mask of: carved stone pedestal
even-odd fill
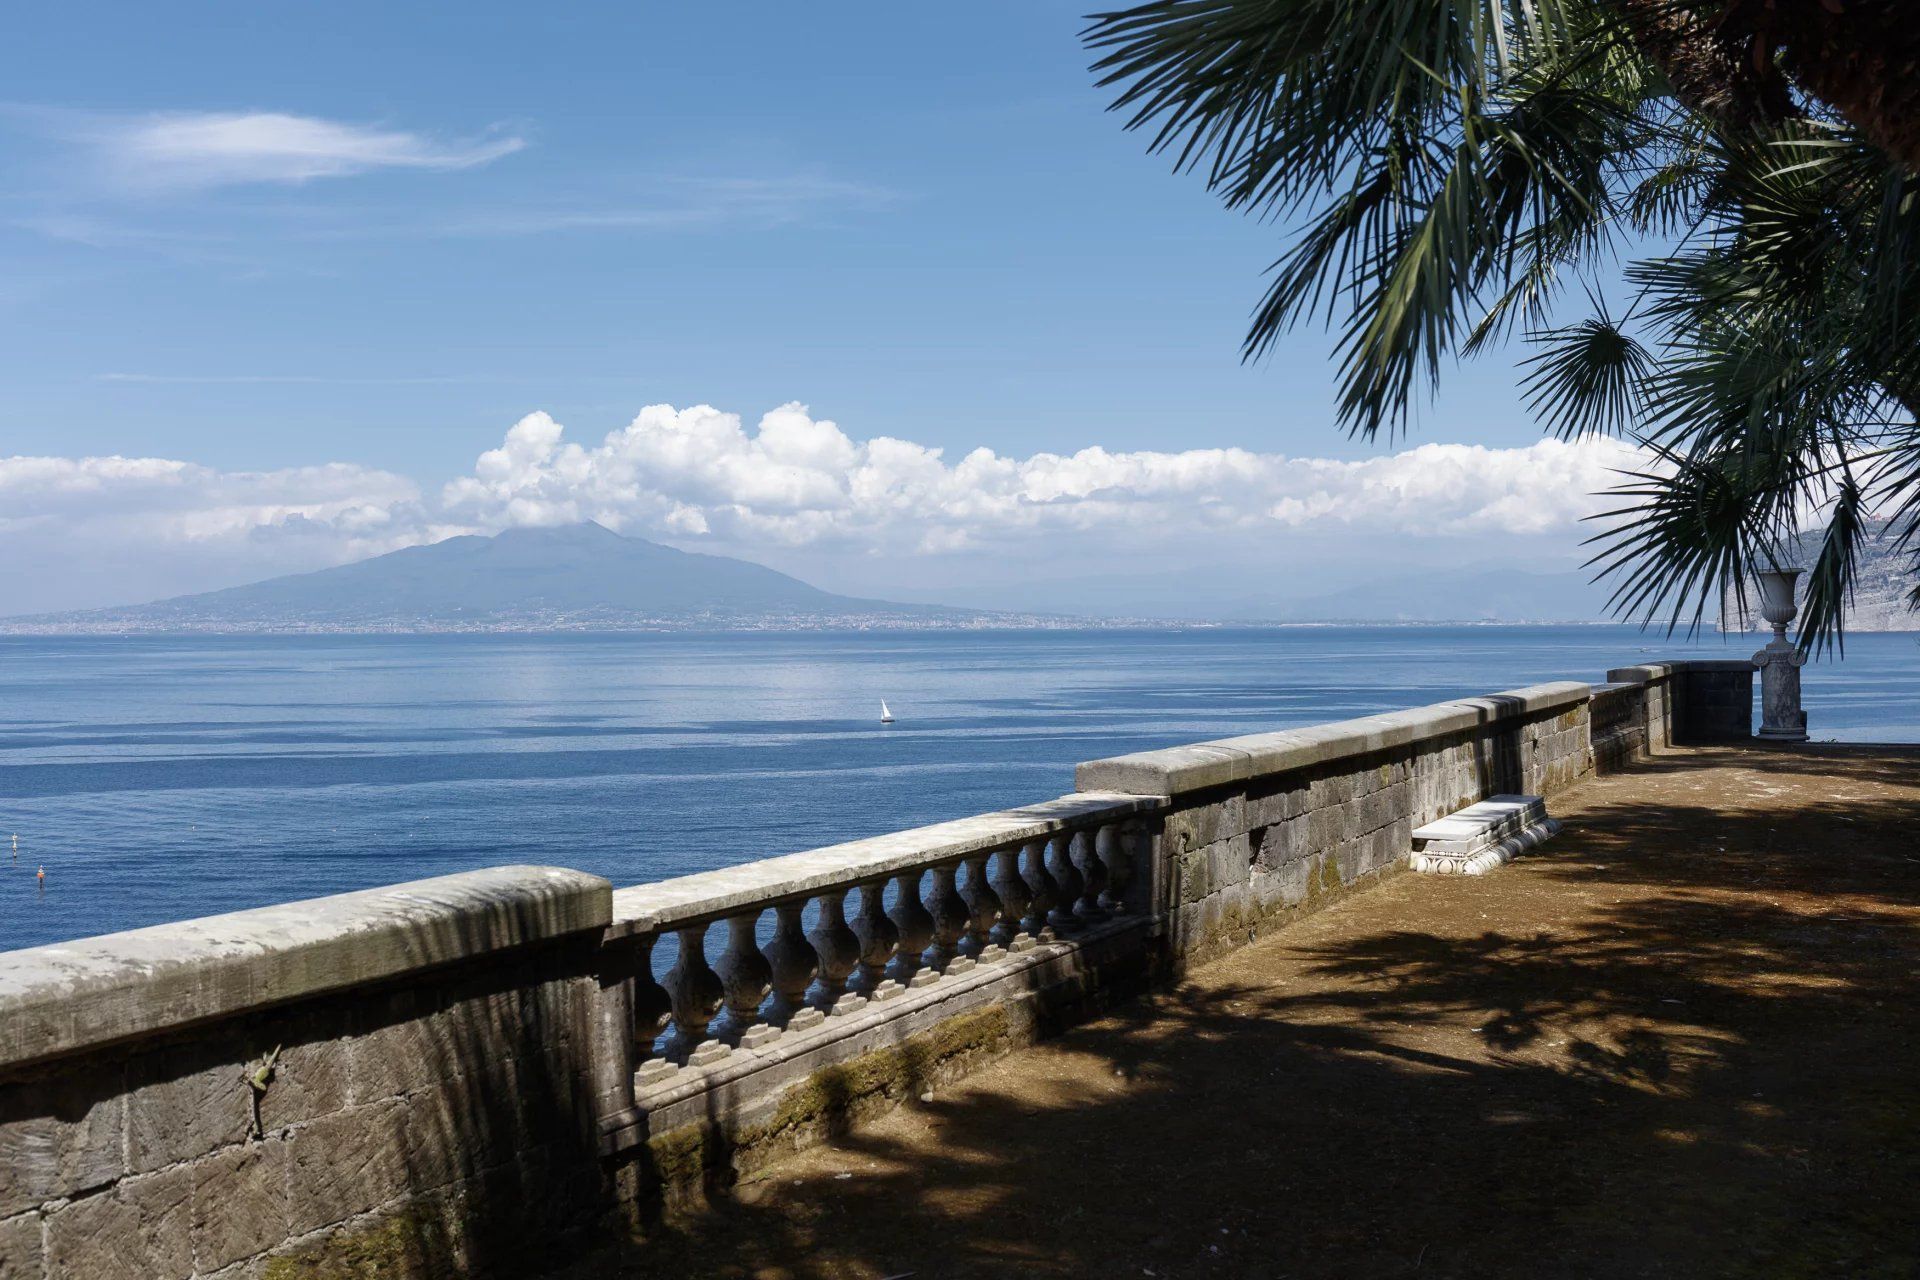
[[[1762,688],[1762,725],[1757,736],[1766,740],[1801,742],[1807,741],[1806,715],[1801,706],[1800,670],[1807,656],[1786,638],[1786,628],[1797,612],[1794,588],[1799,569],[1760,573],[1763,618],[1773,626],[1774,639],[1752,658],[1760,672]]]

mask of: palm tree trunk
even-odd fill
[[[1832,110],[1907,169],[1920,173],[1920,7],[1911,0],[1612,0],[1642,52],[1662,67],[1682,103],[1731,129],[1756,132],[1807,112],[1794,103],[1793,89]]]
[[[1907,0],[1733,0],[1729,21],[1746,20],[1765,47],[1778,51],[1780,64],[1808,94],[1828,104],[1867,138],[1912,171],[1920,172],[1920,7]]]

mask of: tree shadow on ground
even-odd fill
[[[715,1200],[710,1212],[574,1274],[762,1277],[1143,1276],[1908,1276],[1920,1273],[1910,1197],[1920,1182],[1920,1019],[1911,1002],[1920,953],[1920,754],[1877,752],[1795,757],[1756,753],[1670,759],[1594,785],[1560,841],[1494,878],[1445,884],[1405,877],[1107,1017]]]

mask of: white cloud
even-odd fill
[[[276,112],[170,112],[143,114],[45,111],[35,113],[51,134],[89,148],[109,180],[134,187],[201,187],[254,183],[294,184],[385,169],[448,171],[482,166],[524,148],[525,139],[497,127],[478,137],[450,142],[403,130]]]
[[[1595,496],[1644,459],[1620,443],[1542,441],[1521,449],[1439,444],[1357,460],[1299,458],[1235,448],[1173,452],[1091,449],[1008,458],[981,447],[951,461],[942,449],[884,435],[859,440],[797,403],[765,413],[754,428],[711,406],[653,406],[591,448],[566,440],[563,427],[543,412],[525,416],[463,476],[428,498],[410,478],[345,462],[261,472],[227,472],[170,458],[0,458],[0,614],[133,601],[324,566],[461,533],[593,519],[628,533],[770,561],[838,589],[880,594],[893,586],[937,597],[941,583],[1121,572],[1145,562],[1231,581],[1237,564],[1296,579],[1309,567],[1322,574],[1444,556],[1448,545],[1539,561],[1573,555],[1583,517],[1609,505]]]
[[[1358,461],[1304,458],[1238,449],[1118,452],[1096,446],[1068,455],[1041,453],[1014,459],[979,448],[950,463],[941,449],[884,436],[858,441],[797,403],[765,414],[751,433],[738,416],[709,407],[650,406],[594,448],[564,441],[562,427],[542,412],[527,416],[442,495],[447,513],[479,527],[592,519],[637,532],[697,537],[734,546],[851,544],[875,551],[949,552],[996,545],[1019,545],[1034,535],[1127,541],[1220,531],[1272,538],[1292,529],[1337,527],[1425,535],[1530,535],[1571,528],[1607,504],[1593,495],[1619,482],[1615,471],[1641,461],[1637,451],[1612,441],[1544,441],[1516,450],[1440,443]]]
[[[0,615],[150,599],[338,563],[453,533],[434,526],[411,479],[343,462],[263,472],[225,472],[176,459],[113,457],[0,457]]]

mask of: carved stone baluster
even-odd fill
[[[898,949],[899,929],[886,913],[884,902],[885,881],[875,881],[862,885],[860,891],[860,910],[854,924],[854,930],[860,941],[859,962],[850,984],[858,993],[871,1000],[884,1000],[899,994],[901,986],[886,975]]]
[[[861,941],[846,921],[844,913],[845,891],[829,891],[818,896],[819,912],[815,930],[809,937],[819,958],[820,994],[819,1003],[835,1014],[849,1013],[863,1005],[865,1000],[848,985],[862,954]]]
[[[1029,890],[1028,914],[1022,920],[1024,932],[1036,940],[1049,942],[1055,935],[1051,920],[1053,912],[1060,900],[1060,887],[1047,864],[1048,840],[1042,839],[1027,844],[1023,877]]]
[[[1071,843],[1071,850],[1077,868],[1082,872],[1083,884],[1081,893],[1074,907],[1075,912],[1082,920],[1093,922],[1104,920],[1108,913],[1100,902],[1108,882],[1107,870],[1097,848],[1095,833],[1083,831],[1075,834]]]
[[[666,1048],[666,1055],[697,1067],[726,1056],[730,1047],[709,1037],[709,1025],[721,1007],[726,992],[719,976],[707,962],[704,950],[705,925],[696,925],[677,930],[678,946],[675,963],[664,979],[673,1018],[673,1029]]]
[[[993,855],[988,851],[965,858],[966,879],[963,895],[969,908],[969,926],[961,945],[964,954],[983,962],[995,962],[1004,956],[1004,949],[994,943],[993,932],[1003,913],[1003,905],[989,878],[988,864]]]
[[[776,907],[776,928],[766,950],[772,971],[771,982],[774,994],[769,1010],[768,1021],[775,1026],[798,1031],[817,1024],[824,1019],[824,1013],[805,1004],[806,994],[819,968],[818,956],[805,935],[803,918],[804,900],[784,903]]]
[[[1048,920],[1058,931],[1070,931],[1079,927],[1080,918],[1073,912],[1083,892],[1084,880],[1072,857],[1073,834],[1063,833],[1050,840],[1048,848],[1049,859],[1047,864],[1052,872],[1057,885],[1058,897],[1048,914]]]
[[[648,935],[634,945],[633,1023],[634,1059],[639,1064],[636,1077],[639,1083],[648,1083],[674,1073],[674,1065],[656,1054],[656,1042],[669,1026],[672,1018],[672,1004],[668,992],[654,976],[652,956],[657,940],[657,935]]]
[[[1024,921],[1031,907],[1032,894],[1020,869],[1022,847],[1016,846],[997,854],[1001,872],[1000,877],[992,882],[1002,902],[1001,919],[992,932],[992,941],[1010,951],[1024,950],[1031,946],[1031,938],[1024,930]]]
[[[932,873],[933,888],[928,901],[934,924],[934,935],[928,958],[933,966],[942,972],[961,973],[973,968],[975,962],[960,953],[960,943],[969,929],[971,917],[969,906],[957,889],[958,863],[935,867]]]
[[[919,887],[923,872],[916,870],[899,874],[895,880],[897,900],[889,916],[898,927],[898,949],[888,975],[910,986],[925,986],[936,980],[939,974],[925,968],[924,953],[934,939],[935,921],[922,902]]]
[[[759,1012],[771,985],[772,967],[758,945],[757,928],[760,913],[757,909],[727,918],[728,941],[718,967],[725,993],[725,1010],[715,1035],[729,1043],[753,1049],[770,1037]]]
[[[1101,826],[1095,838],[1095,851],[1106,870],[1107,882],[1099,897],[1099,906],[1111,916],[1126,913],[1126,891],[1132,879],[1132,868],[1126,836],[1120,823]]]

